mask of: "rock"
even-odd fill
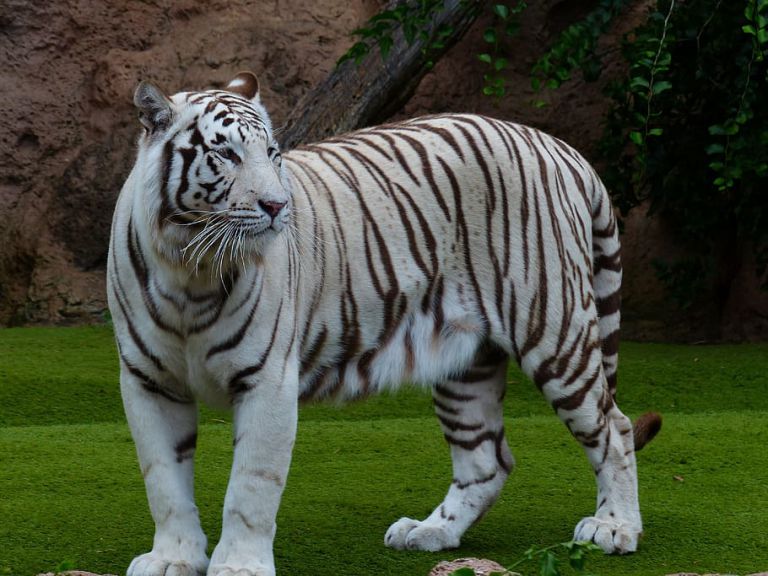
[[[446,576],[450,574],[454,571],[461,568],[472,568],[475,572],[476,576],[488,576],[494,572],[499,572],[505,574],[505,576],[520,576],[519,574],[511,572],[507,572],[505,568],[496,562],[487,559],[469,558],[461,558],[451,561],[443,561],[439,563],[430,571],[429,576]]]
[[[53,573],[49,572],[49,573],[40,574],[37,576],[117,576],[115,575],[107,574],[101,575],[90,572],[84,571],[75,570],[73,571],[69,571],[57,573]]]

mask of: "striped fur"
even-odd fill
[[[290,461],[299,400],[356,398],[414,381],[432,388],[435,410],[451,450],[454,475],[444,499],[424,521],[401,518],[386,532],[385,543],[394,548],[437,550],[458,546],[462,535],[494,503],[514,463],[503,433],[502,405],[510,356],[522,366],[584,449],[598,479],[597,512],[577,525],[574,538],[595,541],[609,554],[635,551],[641,533],[634,451],[633,426],[615,404],[621,265],[616,223],[607,192],[590,166],[569,145],[533,129],[471,114],[434,116],[368,129],[302,147],[281,157],[253,75],[242,73],[224,90],[182,93],[169,98],[149,83],[138,86],[135,100],[146,130],[139,142],[137,162],[120,195],[114,216],[108,271],[108,290],[121,360],[121,391],[145,480],[156,531],[153,550],[133,560],[128,576],[173,574],[274,575],[272,548],[276,515]],[[197,401],[233,409],[235,456],[225,503],[222,535],[209,563],[192,493]]]

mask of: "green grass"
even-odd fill
[[[530,383],[518,371],[511,371],[506,404],[508,438],[518,464],[495,508],[465,536],[461,549],[442,553],[396,552],[383,547],[383,534],[390,523],[402,515],[422,517],[440,500],[451,476],[449,456],[427,394],[413,389],[342,408],[324,405],[303,407],[292,469],[279,517],[275,551],[279,575],[424,576],[438,560],[473,555],[511,564],[531,545],[543,546],[569,539],[574,523],[594,510],[594,479],[582,452]],[[124,421],[118,389],[116,357],[111,332],[108,328],[0,329],[0,575],[31,576],[71,559],[81,569],[122,574],[133,555],[151,548],[152,526],[131,438]],[[633,417],[650,408],[665,415],[663,433],[639,455],[641,501],[647,534],[638,553],[625,557],[594,557],[587,566],[601,576],[656,575],[685,571],[744,574],[768,569],[768,345],[694,347],[627,343],[623,346],[619,382],[621,407]],[[220,531],[221,507],[231,460],[231,441],[227,415],[204,410],[199,443],[196,487],[203,525],[213,546]]]

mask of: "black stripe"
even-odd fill
[[[440,384],[438,384],[433,387],[433,392],[439,395],[450,400],[462,402],[471,401],[476,399],[477,397],[473,395],[467,394],[461,394],[453,391]]]
[[[228,383],[228,390],[233,403],[244,393],[252,389],[256,385],[247,383],[245,379],[256,374],[262,370],[268,358],[274,344],[278,327],[280,322],[281,314],[283,305],[283,301],[281,300],[268,345],[256,363],[240,370],[231,376]]]
[[[172,402],[182,404],[192,404],[194,401],[187,396],[182,396],[177,394],[162,387],[151,378],[129,362],[122,354],[121,358],[128,371],[139,380],[144,390],[152,394],[156,394]]]
[[[175,447],[176,457],[177,462],[180,463],[185,460],[193,457],[197,444],[197,432],[194,432],[186,438],[178,442]]]
[[[210,348],[206,356],[206,361],[217,354],[234,348],[240,344],[244,337],[254,317],[256,309],[259,304],[259,299],[257,298],[250,310],[245,320],[241,325],[239,329],[226,340]]]

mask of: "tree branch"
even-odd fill
[[[443,9],[435,15],[428,32],[430,38],[439,30],[450,29],[450,35],[443,39],[441,48],[429,51],[428,41],[418,37],[409,46],[400,27],[396,29],[393,36],[394,42],[386,58],[382,58],[378,49],[372,48],[359,65],[352,60],[346,60],[334,69],[327,78],[303,98],[289,116],[285,127],[277,136],[282,148],[287,151],[302,143],[311,142],[359,128],[381,121],[399,109],[412,95],[422,78],[431,68],[429,61],[435,62],[461,38],[477,17],[480,3],[474,0],[447,0]]]

